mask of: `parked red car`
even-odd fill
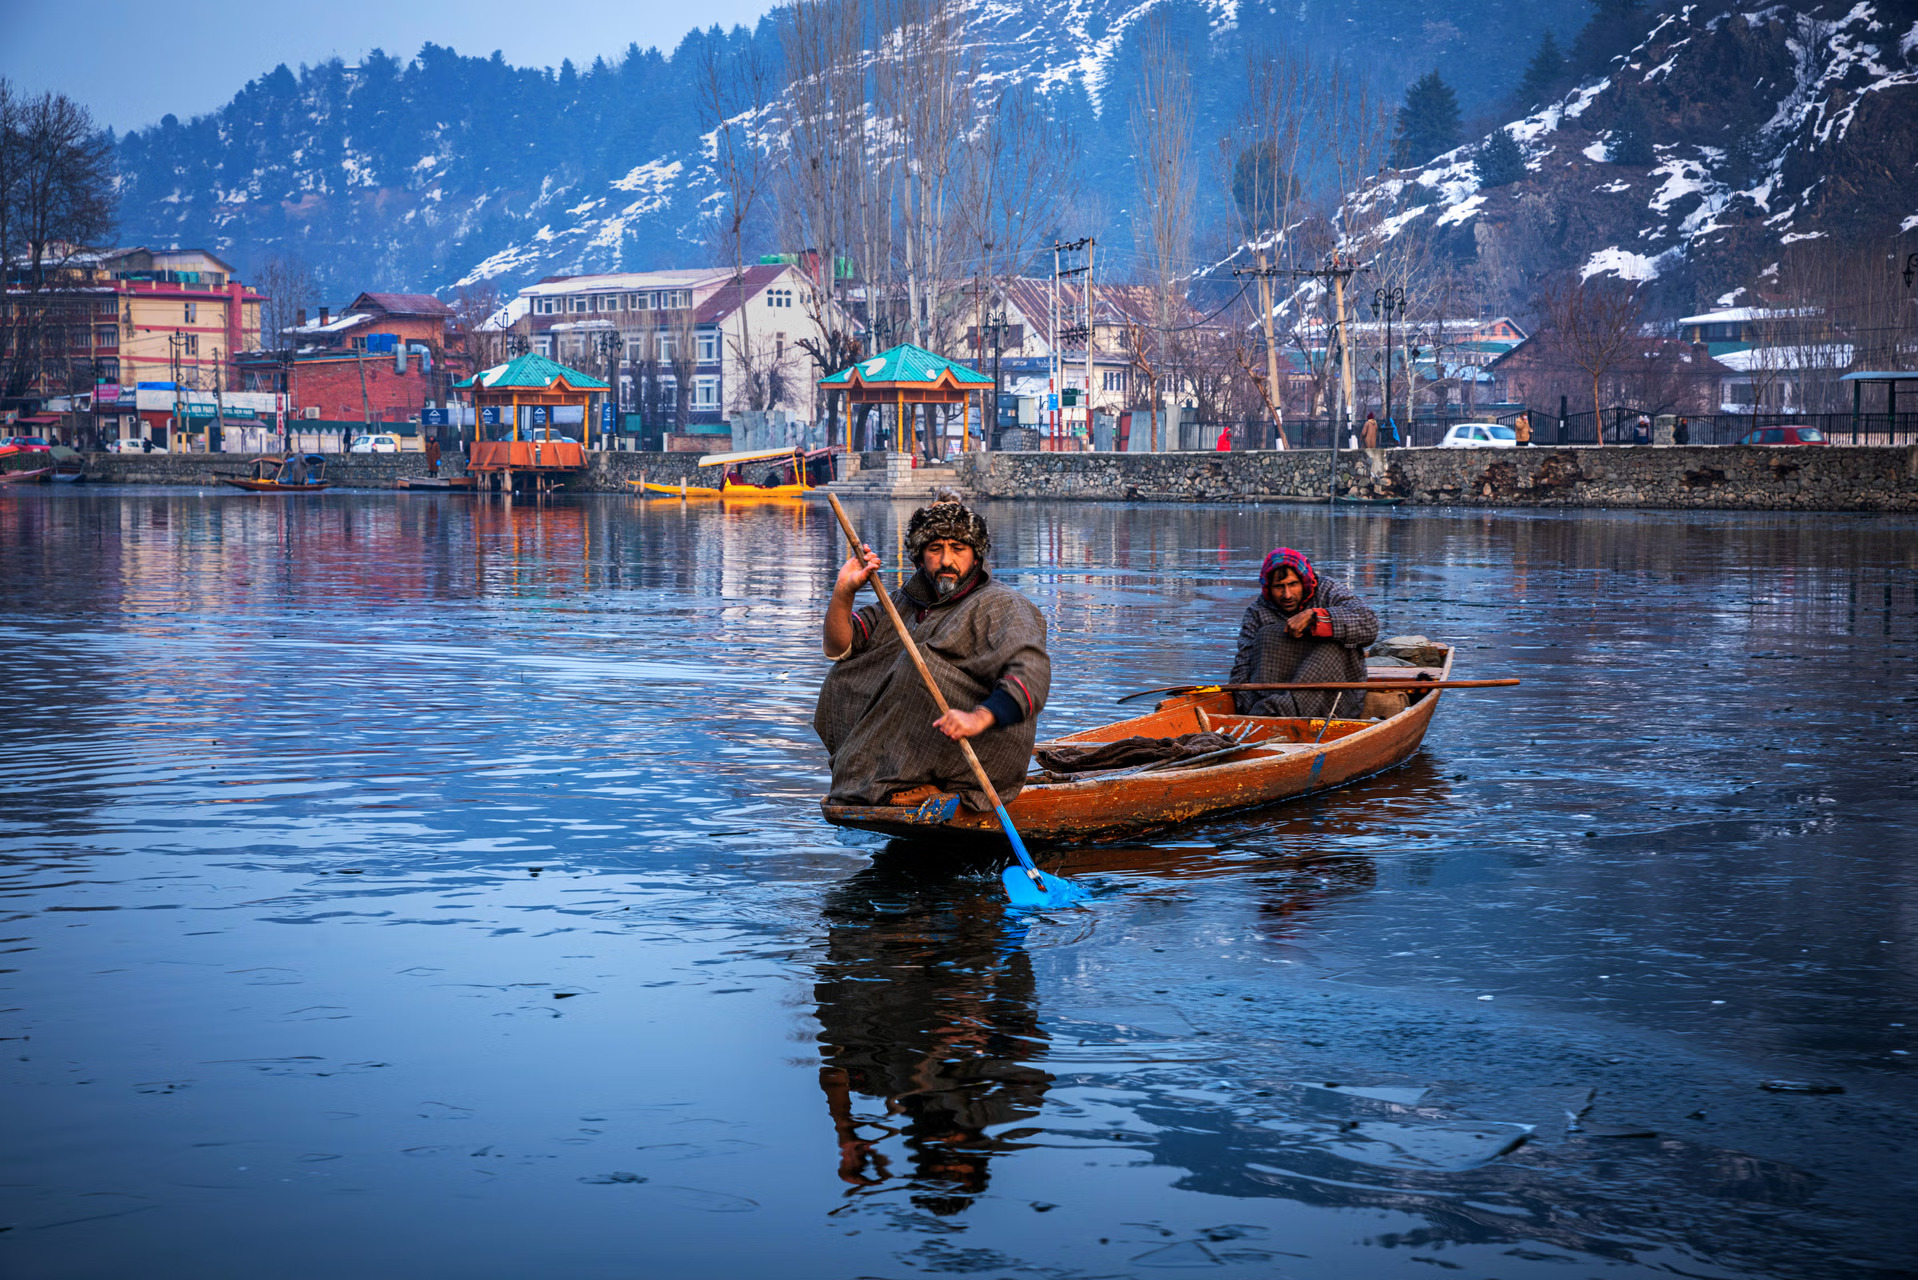
[[[0,439],[0,449],[9,452],[49,452],[51,446],[45,438],[26,436],[14,436]]]
[[[1738,441],[1740,445],[1825,445],[1829,442],[1820,429],[1806,425],[1761,428],[1748,433]]]

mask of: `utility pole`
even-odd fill
[[[1093,347],[1096,324],[1094,318],[1094,269],[1096,240],[1088,237],[1085,288],[1086,307],[1085,312],[1086,344],[1084,401],[1088,450],[1094,447],[1092,398],[1093,384]]]
[[[167,442],[167,447],[170,452],[185,431],[186,420],[184,393],[182,385],[183,375],[183,351],[188,339],[188,335],[176,332],[168,335],[170,370],[172,377],[175,399],[174,428]]]
[[[1345,287],[1351,276],[1364,269],[1363,265],[1349,261],[1343,254],[1334,252],[1329,266],[1322,268],[1273,268],[1265,266],[1262,253],[1257,268],[1233,270],[1234,276],[1251,275],[1263,281],[1281,275],[1296,278],[1330,279],[1333,283],[1336,313],[1333,329],[1339,352],[1341,405],[1332,425],[1332,447],[1334,451],[1334,489],[1336,485],[1336,455],[1339,431],[1347,422],[1355,399],[1354,376],[1350,361],[1349,330],[1346,318]],[[1276,406],[1276,346],[1271,339],[1269,292],[1265,309],[1268,343],[1268,375],[1271,381],[1273,402]],[[1281,447],[1285,447],[1282,425],[1280,435]]]
[[[1086,266],[1061,269],[1060,254],[1088,249],[1093,242],[1090,237],[1084,237],[1069,243],[1054,242],[1055,264],[1052,285],[1052,357],[1050,363],[1049,391],[1056,404],[1061,395],[1059,384],[1063,378],[1063,361],[1057,343],[1076,334],[1076,328],[1061,332],[1060,280],[1067,277],[1089,273],[1091,269],[1090,252]],[[1062,441],[1063,407],[1053,409],[1054,449],[1059,450]],[[1088,354],[1087,358],[1088,378],[1086,387],[1089,425],[1090,365],[1090,295],[1088,291]]]
[[[1049,371],[1048,393],[1054,451],[1057,451],[1058,429],[1060,411],[1057,407],[1058,401],[1058,286],[1061,244],[1055,241],[1053,249],[1055,259],[1050,302]]]

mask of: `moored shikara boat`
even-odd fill
[[[248,474],[218,473],[220,483],[251,492],[319,492],[331,486],[325,477],[326,457],[317,453],[302,455],[266,455],[255,459]]]
[[[808,474],[838,450],[830,447],[808,451],[799,446],[704,455],[695,465],[699,467],[727,467],[718,486],[671,485],[639,480],[626,482],[643,496],[695,499],[720,498],[730,501],[785,500],[802,498],[816,489]],[[748,462],[779,462],[776,473],[797,477],[793,483],[754,484],[743,480],[739,467]]]
[[[53,466],[46,466],[34,469],[29,469],[0,471],[0,484],[24,484],[48,482],[54,473]]]
[[[1200,691],[1163,700],[1152,713],[1072,734],[1054,741],[1077,744],[1109,742],[1136,736],[1161,738],[1212,730],[1243,738],[1244,748],[1209,763],[1111,771],[1074,780],[1030,782],[1005,808],[1027,841],[1067,844],[1131,837],[1190,822],[1336,788],[1401,764],[1417,752],[1443,693],[1436,689],[1412,693],[1405,708],[1383,720],[1254,717],[1236,714],[1231,693]],[[994,815],[965,809],[954,794],[936,793],[902,804],[863,806],[823,804],[824,815],[831,823],[905,837],[1001,838]],[[1370,680],[1402,680],[1416,673],[1403,668],[1371,669]],[[1453,654],[1448,648],[1442,669],[1424,669],[1425,677],[1449,679]]]

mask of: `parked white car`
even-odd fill
[[[149,442],[140,438],[129,438],[110,441],[107,447],[108,452],[141,453],[148,452],[157,453],[169,452],[161,443]],[[147,447],[151,443],[151,449]]]
[[[1456,448],[1496,448],[1517,446],[1517,437],[1513,428],[1499,423],[1482,422],[1457,424],[1450,428],[1440,443],[1439,447]]]
[[[347,452],[354,454],[397,453],[401,451],[400,443],[397,437],[389,434],[359,435],[352,439]]]

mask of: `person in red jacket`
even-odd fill
[[[1230,427],[1223,427],[1217,439],[1215,449],[1220,452],[1227,452],[1232,451],[1232,443]]]

